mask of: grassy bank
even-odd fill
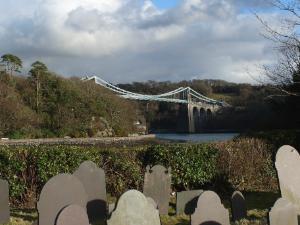
[[[268,210],[274,203],[279,196],[278,194],[270,193],[244,193],[246,199],[247,211],[247,218],[239,222],[234,225],[267,225]],[[34,221],[38,219],[38,215],[36,210],[32,209],[33,210],[23,209],[13,209],[11,213],[11,222],[6,225],[31,225]],[[190,217],[185,215],[176,215],[176,208],[175,204],[176,200],[173,196],[170,203],[169,214],[165,216],[161,216],[162,225],[190,225]],[[230,210],[230,204],[229,199],[222,199],[224,206]]]

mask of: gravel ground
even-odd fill
[[[114,145],[140,144],[149,142],[156,141],[155,136],[156,135],[141,135],[143,136],[126,137],[122,137],[102,138],[64,138],[42,139],[27,139],[9,140],[5,140],[1,139],[0,142],[0,146],[29,146],[50,145],[93,145],[97,146],[100,145],[105,145],[109,146]]]

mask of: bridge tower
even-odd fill
[[[186,98],[187,102],[186,107],[187,114],[184,116],[187,116],[187,121],[186,119],[187,124],[186,131],[190,133],[194,133],[199,132],[204,129],[209,129],[209,123],[212,119],[215,113],[220,107],[217,105],[208,104],[207,102],[197,102],[193,101],[192,97],[191,90],[190,88],[187,88],[186,93]]]
[[[195,118],[195,112],[194,108],[196,107],[195,104],[193,104],[190,92],[190,88],[187,88],[184,92],[180,93],[180,97],[181,99],[185,99],[187,102],[187,104],[182,104],[180,105],[178,123],[177,125],[178,129],[176,129],[180,132],[196,133]]]
[[[190,88],[188,88],[187,91],[187,96],[186,94],[188,103],[187,105],[188,119],[188,132],[191,133],[195,133],[196,131],[195,122],[194,117],[195,119],[194,112],[194,108],[192,102],[190,91]]]

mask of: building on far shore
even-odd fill
[[[6,72],[6,64],[5,63],[1,63],[0,61],[0,73]]]

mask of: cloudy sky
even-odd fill
[[[273,63],[274,55],[270,42],[261,36],[262,27],[251,12],[255,11],[260,13],[264,18],[271,18],[276,16],[276,12],[270,9],[265,0],[115,0],[0,0],[0,25],[0,54],[11,53],[17,55],[23,59],[25,67],[24,74],[34,60],[44,61],[52,71],[65,76],[74,76],[97,75],[113,83],[153,80],[167,80],[176,81],[186,79],[221,79],[238,82],[254,82],[252,76],[257,76],[259,65]]]

